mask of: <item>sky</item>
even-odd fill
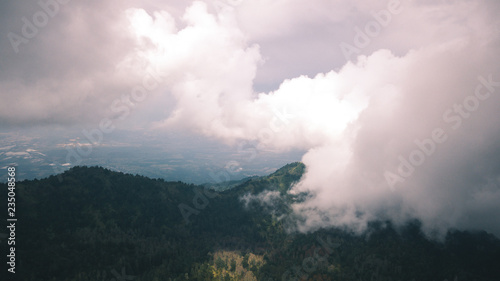
[[[305,201],[294,205],[294,211],[303,218],[297,228],[305,232],[328,226],[346,227],[361,232],[370,220],[385,219],[401,225],[409,219],[421,219],[425,233],[440,237],[449,229],[486,230],[500,237],[500,127],[498,116],[500,105],[500,2],[492,0],[397,1],[367,0],[348,1],[332,0],[252,0],[188,1],[183,0],[99,1],[41,0],[0,3],[0,130],[3,135],[38,135],[40,141],[72,132],[79,140],[72,144],[77,157],[66,157],[69,166],[74,165],[110,138],[117,139],[116,132],[125,132],[137,142],[148,143],[153,136],[176,135],[179,143],[198,148],[216,142],[248,161],[255,161],[257,150],[286,154],[301,152],[299,158],[306,166],[305,176],[292,187],[291,193],[309,192],[311,196]],[[224,170],[214,177],[226,178],[240,168],[229,160]]]

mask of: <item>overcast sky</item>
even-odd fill
[[[235,147],[239,153],[252,155],[248,144],[279,151],[303,150],[307,171],[302,181],[294,186],[293,192],[309,191],[312,197],[294,209],[305,218],[299,229],[306,231],[330,225],[362,230],[369,220],[380,218],[402,223],[411,217],[421,219],[427,233],[443,234],[446,229],[485,229],[500,236],[500,58],[500,2],[494,0],[474,1],[448,0],[438,1],[242,0],[198,1],[173,0],[125,1],[88,1],[43,0],[39,1],[3,1],[0,5],[0,123],[3,132],[64,128],[81,130],[83,137],[96,144],[107,134],[117,129],[135,132],[139,138],[153,132],[188,132]]]

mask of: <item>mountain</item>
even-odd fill
[[[301,199],[301,195],[291,195],[286,191],[304,174],[305,166],[301,163],[291,163],[267,176],[250,178],[219,192],[195,185],[115,172],[99,167],[75,167],[61,174],[43,179],[18,182],[16,188],[16,240],[15,251],[16,273],[7,275],[3,280],[92,280],[96,281],[127,280],[363,280],[500,280],[500,240],[484,232],[450,231],[444,242],[429,241],[422,233],[419,222],[415,220],[402,228],[393,227],[390,222],[373,222],[366,233],[357,235],[341,229],[324,229],[308,234],[293,232],[294,221],[299,218],[292,213],[291,204]],[[2,254],[7,252],[7,243],[2,240]],[[0,195],[6,201],[7,191]]]

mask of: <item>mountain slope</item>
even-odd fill
[[[17,280],[251,280],[445,280],[495,280],[499,280],[500,240],[486,233],[450,232],[444,244],[430,241],[423,236],[418,222],[413,222],[401,229],[394,229],[389,222],[373,222],[366,234],[357,236],[340,229],[323,229],[310,234],[289,233],[295,217],[289,204],[297,199],[286,193],[292,183],[299,180],[305,169],[303,163],[292,163],[265,177],[253,178],[231,189],[216,193],[198,186],[160,180],[120,173],[97,167],[75,167],[59,176],[18,183],[16,199],[18,219],[16,235]],[[2,252],[7,245],[2,241]]]

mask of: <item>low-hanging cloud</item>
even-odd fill
[[[492,155],[498,154],[499,129],[493,119],[500,106],[500,78],[498,66],[498,32],[481,19],[481,14],[474,15],[473,25],[451,26],[449,19],[461,19],[464,15],[435,8],[448,20],[442,22],[456,35],[430,41],[401,55],[382,49],[347,63],[340,69],[318,74],[314,77],[302,76],[285,80],[277,90],[265,93],[252,93],[252,82],[262,61],[257,45],[249,45],[243,33],[234,27],[230,16],[218,18],[208,13],[203,3],[195,3],[184,17],[192,25],[174,34],[169,44],[174,50],[153,55],[164,65],[182,67],[182,73],[167,67],[166,72],[181,73],[169,86],[177,102],[174,113],[158,126],[188,126],[206,135],[227,141],[254,140],[267,147],[282,149],[307,149],[303,159],[307,169],[303,178],[290,192],[308,192],[313,196],[293,206],[295,212],[304,218],[298,227],[303,232],[326,226],[345,226],[361,232],[371,220],[388,219],[399,225],[413,218],[420,219],[427,234],[443,235],[448,228],[485,229],[500,236],[497,219],[500,209],[494,202],[500,195],[498,163]],[[420,148],[417,144],[438,137],[432,150],[410,175],[402,177],[397,173],[401,160]],[[489,91],[491,96],[475,105],[465,118],[455,109],[457,104],[462,106],[467,97],[473,96],[479,85],[484,96]],[[185,58],[176,53],[176,41],[189,36],[193,31],[207,35],[193,37],[194,57]],[[272,130],[273,138],[265,138],[262,132],[276,116],[277,111],[289,117]],[[388,174],[399,176],[398,180],[389,180]],[[430,8],[412,7],[421,12]],[[197,40],[209,37],[211,42]],[[177,64],[167,64],[175,58]],[[497,214],[485,217],[484,213]]]

